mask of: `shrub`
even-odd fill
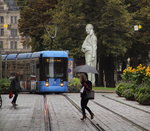
[[[133,91],[136,87],[135,83],[133,82],[127,82],[129,83],[124,82],[120,82],[116,87],[115,91],[117,95],[118,93],[118,96],[124,96],[125,95],[124,91],[128,89],[133,89]]]
[[[81,85],[80,82],[79,78],[74,77],[69,83],[69,92],[79,92],[80,90]]]
[[[150,88],[149,89],[149,85],[145,84],[140,84],[136,90],[135,91],[135,99],[136,101],[140,93],[145,93],[149,92]]]
[[[137,100],[140,104],[144,104],[145,105],[150,104],[150,73],[150,65],[148,66],[143,66],[142,64],[138,64],[140,65],[135,68],[129,67],[123,71],[122,77],[121,75],[123,83],[117,85],[116,89],[116,93],[120,96],[124,96],[126,99],[131,100]]]
[[[7,79],[0,79],[0,93],[8,93],[9,91],[10,81]]]
[[[118,96],[122,96],[123,92],[125,87],[124,88],[124,83],[120,83],[116,86],[115,91]]]
[[[135,97],[136,101],[137,101],[141,104],[147,105],[150,104],[150,88],[147,86],[143,85],[143,88],[141,84],[139,90],[135,93]]]
[[[129,81],[133,81],[137,84],[146,83],[150,84],[150,65],[146,67],[147,66],[144,66],[141,64],[135,68],[129,67],[123,71],[122,78],[124,81],[128,82]]]
[[[150,94],[148,93],[140,93],[137,99],[138,102],[143,105],[150,105]]]
[[[123,96],[128,100],[135,100],[134,96],[135,90],[133,89],[127,89],[123,92]]]

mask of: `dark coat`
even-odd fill
[[[19,93],[21,89],[20,84],[20,83],[19,79],[15,77],[15,79],[14,77],[11,81],[10,87],[10,91],[11,89],[13,93]]]
[[[88,80],[89,81],[83,81],[81,82],[82,86],[83,88],[84,86],[84,90],[82,94],[81,92],[81,97],[84,98],[86,97],[86,92],[92,90],[92,82]]]

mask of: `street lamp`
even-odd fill
[[[142,29],[142,25],[138,24],[140,25],[134,25],[134,31],[140,31],[138,30]]]
[[[54,24],[50,24],[53,25],[54,25],[54,31],[50,30],[48,26],[45,26],[45,29],[48,35],[51,39],[50,48],[52,51],[53,43],[54,39],[55,39],[57,34],[58,26]]]

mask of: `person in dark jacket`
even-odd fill
[[[80,119],[82,120],[86,119],[86,114],[85,109],[88,111],[91,116],[91,120],[92,119],[94,118],[94,114],[93,113],[87,105],[89,100],[90,99],[86,99],[86,91],[88,91],[92,89],[92,85],[91,80],[90,82],[87,78],[87,75],[83,73],[81,74],[80,75],[80,80],[82,87],[80,91],[81,97],[81,106],[83,117]]]
[[[16,101],[17,101],[18,93],[20,92],[21,86],[20,88],[20,83],[19,78],[20,74],[18,72],[13,75],[15,76],[11,76],[10,81],[11,79],[10,90],[12,90],[12,91],[14,95],[12,102],[11,102],[13,106],[17,106]]]

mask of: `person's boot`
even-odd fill
[[[92,120],[94,118],[94,114],[92,113],[90,113],[91,117]]]
[[[86,119],[86,115],[82,115],[84,116],[80,119],[82,120]]]

